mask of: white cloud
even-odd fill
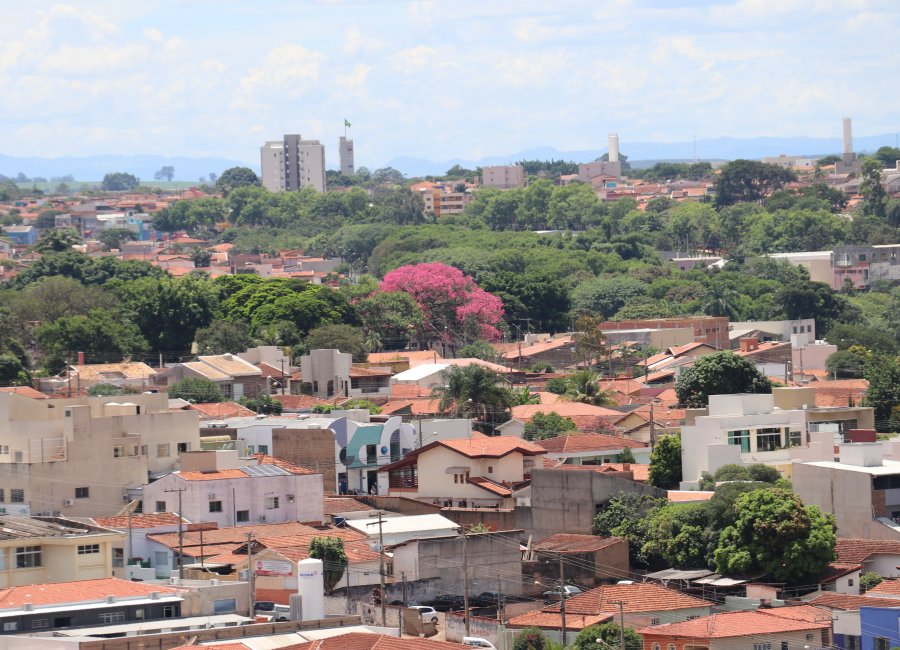
[[[340,74],[336,76],[335,81],[336,85],[341,88],[348,91],[357,93],[363,91],[368,76],[372,69],[372,66],[364,64],[356,64],[350,73]]]
[[[384,42],[372,34],[363,32],[358,25],[353,24],[347,27],[344,32],[344,39],[342,49],[343,54],[349,56],[354,56],[361,53],[370,54],[381,51],[386,46]]]
[[[407,49],[396,52],[388,57],[388,60],[394,68],[406,74],[411,74],[419,71],[423,69],[437,65],[438,61],[437,56],[437,51],[430,47],[423,45],[418,45]]]
[[[297,44],[282,44],[271,49],[257,66],[251,68],[240,81],[241,88],[250,98],[260,93],[268,94],[283,92],[290,96],[300,95],[319,79],[319,70],[326,57],[323,53],[314,51]]]

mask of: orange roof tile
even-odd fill
[[[751,611],[723,612],[690,620],[653,626],[641,629],[639,633],[645,637],[685,637],[696,639],[730,638],[748,636],[757,637],[761,635],[831,628],[832,623],[830,619],[826,621],[807,621],[770,614],[768,610],[755,610]]]
[[[507,624],[507,628],[518,629],[529,627],[535,627],[545,629],[560,629],[562,625],[560,611],[533,610],[510,618]],[[603,622],[612,618],[614,613],[605,612],[595,615],[580,614],[576,615],[567,613],[566,626],[567,630],[579,631],[589,626]]]
[[[371,506],[351,497],[324,497],[324,515],[331,515],[349,512],[367,511],[376,510]]]
[[[617,544],[628,544],[626,539],[618,537],[604,537],[593,535],[558,533],[535,544],[533,548],[537,551],[550,551],[563,554],[570,553],[582,553],[595,552]]]
[[[604,474],[608,473],[629,471],[632,475],[632,480],[636,482],[647,482],[649,479],[649,465],[644,465],[633,463],[629,464],[629,469],[625,471],[624,464],[620,463],[605,463],[597,465],[575,465],[558,462],[554,465],[545,464],[544,468],[568,471],[591,471]]]
[[[488,492],[503,497],[509,497],[512,493],[512,489],[485,477],[469,477],[467,482]]]
[[[667,493],[667,497],[669,501],[674,503],[687,502],[693,502],[708,501],[715,493],[712,491],[687,491],[669,490]]]
[[[333,527],[315,527],[296,522],[254,525],[207,530],[203,530],[202,539],[204,546],[215,544],[239,544],[246,543],[247,534],[251,533],[258,538],[269,538],[293,535],[323,535],[331,534]],[[172,533],[160,533],[148,535],[148,538],[171,548],[176,548],[179,544],[177,531]],[[184,531],[184,547],[201,545],[201,533],[197,531]]]
[[[175,475],[186,481],[208,481],[219,480],[242,479],[250,479],[251,477],[240,469],[225,469],[223,470],[206,472],[200,471],[186,471],[176,472]]]
[[[131,517],[124,515],[105,517],[96,517],[92,519],[98,526],[117,529],[126,529],[130,526],[131,528],[142,529],[166,526],[177,526],[180,518],[177,514],[165,512],[163,513],[140,513],[131,515]]]
[[[877,596],[854,595],[834,593],[823,593],[807,602],[814,605],[834,609],[849,611],[855,611],[864,606],[877,607],[900,607],[900,599]]]
[[[577,402],[560,401],[549,405],[539,404],[520,405],[512,407],[511,412],[512,417],[526,422],[531,420],[536,413],[546,413],[554,412],[564,417],[581,416],[592,416],[613,419],[622,417],[622,412],[610,409]]]
[[[352,632],[346,634],[289,646],[284,646],[280,650],[458,650],[462,647],[458,644],[422,638],[401,638],[391,635]]]
[[[673,611],[681,609],[710,607],[712,603],[654,583],[636,583],[600,586],[567,599],[566,606],[567,613],[580,614],[618,613],[620,608],[617,603],[622,601],[625,613]],[[559,610],[559,603],[544,609],[547,610]]]
[[[150,593],[157,592],[175,595],[178,591],[167,587],[152,585],[115,578],[100,579],[18,586],[0,590],[0,609],[10,609],[20,607],[26,603],[37,605],[52,605],[90,601],[105,600],[108,596],[123,597],[149,597]]]
[[[216,402],[212,403],[202,403],[192,404],[187,408],[190,410],[196,410],[202,414],[202,419],[225,419],[239,417],[251,417],[257,414],[255,412],[235,402]]]
[[[866,593],[875,595],[876,593],[880,598],[882,594],[887,594],[900,596],[900,579],[885,579],[880,583],[866,592]]]
[[[840,538],[836,540],[835,550],[838,561],[844,563],[865,563],[872,555],[881,554],[887,554],[900,556],[900,541],[857,539]]]
[[[29,386],[16,386],[14,387],[0,387],[0,392],[5,393],[12,393],[34,399],[49,399],[49,396]]]
[[[321,405],[338,405],[348,400],[345,398],[334,400],[328,400],[306,395],[277,395],[272,398],[280,402],[285,410],[290,410],[311,409],[316,406]]]
[[[537,441],[537,445],[551,453],[574,453],[616,450],[626,448],[642,448],[647,447],[648,443],[640,442],[622,437],[604,434],[570,434]]]
[[[544,448],[534,443],[510,436],[495,436],[493,437],[484,437],[437,441],[423,448],[423,450],[435,445],[441,445],[470,458],[499,458],[514,452],[518,452],[527,455],[539,455],[547,452]]]

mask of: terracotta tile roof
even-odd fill
[[[175,473],[180,479],[187,481],[208,481],[221,480],[244,479],[250,479],[251,477],[240,469],[225,469],[222,470],[206,472],[200,471],[183,471]]]
[[[376,634],[352,632],[346,634],[289,646],[284,646],[279,650],[459,650],[462,646],[458,644],[422,638],[399,638],[393,635]]]
[[[304,467],[296,465],[272,456],[257,453],[252,455],[252,457],[257,459],[259,465],[273,465],[291,473],[296,475],[315,474],[319,473]]]
[[[18,386],[14,387],[0,387],[0,393],[12,393],[33,399],[49,399],[49,396],[29,386]]]
[[[872,596],[843,594],[828,592],[824,592],[807,602],[810,604],[833,609],[851,611],[855,611],[864,606],[879,607],[900,607],[900,599],[892,598],[887,595],[881,596]]]
[[[257,367],[235,355],[229,354],[223,354],[221,355],[210,355],[198,356],[199,361],[209,365],[226,374],[233,377],[240,376],[261,376],[261,371]]]
[[[420,398],[418,397],[430,398],[433,392],[431,389],[418,386],[414,384],[392,384],[390,388],[391,390],[391,399],[408,398]]]
[[[886,579],[866,592],[867,594],[878,595],[880,598],[882,594],[887,595],[895,595],[900,596],[900,579]]]
[[[439,363],[453,366],[466,367],[476,365],[486,368],[500,374],[507,374],[517,372],[513,368],[475,358],[456,358],[452,359],[442,359]],[[410,363],[412,367],[423,364],[420,362],[414,361]]]
[[[654,583],[637,583],[600,586],[567,599],[566,605],[567,613],[584,614],[619,613],[619,606],[613,603],[619,601],[623,602],[625,613],[673,611],[681,609],[709,607],[712,603]],[[544,609],[558,611],[559,603]]]
[[[696,639],[730,638],[747,636],[756,637],[761,635],[831,628],[831,620],[824,622],[805,621],[769,614],[767,610],[718,613],[691,620],[648,627],[638,631],[642,636],[685,637]]]
[[[211,403],[203,403],[191,404],[187,409],[198,411],[201,415],[201,419],[206,420],[216,420],[240,417],[251,417],[257,414],[255,412],[235,402],[215,402]]]
[[[347,512],[369,511],[376,510],[371,506],[351,497],[324,497],[324,515],[332,515]]]
[[[290,601],[290,595],[297,593],[295,589],[276,589],[260,588],[256,587],[254,592],[256,600],[261,601],[270,601],[277,604],[288,605]],[[203,646],[207,648],[211,646]]]
[[[537,445],[551,453],[574,453],[616,450],[626,448],[639,448],[648,447],[647,443],[637,441],[617,436],[602,434],[574,434],[558,436],[553,438],[537,441]]]
[[[271,540],[263,538],[259,540],[260,544],[275,551],[290,561],[295,562],[309,558],[309,547],[315,537],[339,537],[344,539],[344,550],[348,558],[348,562],[355,563],[373,562],[378,561],[380,557],[379,553],[372,550],[370,541],[358,533],[356,538],[346,534],[337,534],[334,530],[326,534],[322,534],[299,537],[284,537]],[[243,559],[246,560],[246,554]]]
[[[533,548],[537,551],[550,551],[558,553],[582,553],[595,552],[611,546],[623,543],[627,544],[627,539],[616,537],[604,537],[593,535],[558,533],[535,544]]]
[[[467,482],[495,495],[503,497],[507,497],[511,496],[512,492],[511,488],[503,485],[485,477],[470,477]]]
[[[409,400],[390,401],[382,406],[382,414],[389,415],[407,409],[414,415],[435,415],[440,413],[439,400],[435,399],[407,399]]]
[[[271,538],[283,536],[326,535],[332,533],[333,527],[315,527],[296,522],[254,525],[207,530],[203,531],[203,545],[224,544],[239,544],[246,543],[246,535],[251,532],[256,538]],[[178,548],[178,532],[150,534],[146,537],[171,548]],[[201,542],[201,535],[199,531],[184,531],[184,546],[199,546]]]
[[[669,490],[667,493],[667,499],[671,502],[675,503],[686,502],[693,502],[708,501],[715,493],[712,491],[687,491]]]
[[[570,347],[573,343],[572,337],[563,337],[556,339],[552,339],[548,341],[537,343],[527,346],[522,346],[520,350],[518,346],[514,349],[507,352],[502,357],[511,360],[530,357],[545,352],[565,347]]]
[[[539,404],[521,405],[512,407],[511,412],[512,417],[525,422],[530,421],[536,413],[546,413],[554,412],[564,417],[583,416],[603,417],[611,420],[622,417],[622,412],[615,410],[577,402],[560,401],[549,405]]]
[[[152,585],[115,578],[87,580],[59,583],[37,584],[13,587],[0,590],[0,610],[17,608],[27,603],[35,605],[51,605],[102,600],[109,596],[122,597],[147,597],[154,592],[176,595],[178,591],[167,587]]]
[[[821,583],[831,582],[839,578],[863,570],[863,564],[831,562],[826,568],[818,577],[818,582]]]
[[[508,628],[517,629],[528,627],[536,627],[544,629],[560,629],[562,625],[561,615],[558,611],[534,610],[510,618],[507,625]],[[604,613],[596,615],[570,614],[567,610],[566,626],[567,630],[579,631],[592,625],[606,621],[614,617],[612,613]]]
[[[788,606],[769,608],[763,610],[766,614],[799,621],[816,622],[832,622],[833,618],[831,612],[824,608],[811,605],[790,605]]]
[[[368,367],[352,366],[349,371],[349,375],[351,378],[374,377],[388,377],[394,374],[391,369],[382,367]]]
[[[125,378],[134,379],[145,379],[157,374],[157,371],[152,368],[145,363],[128,361],[129,362],[98,364],[75,365],[73,367],[82,379],[91,380],[101,380],[106,379],[105,375],[121,375]]]
[[[224,381],[230,379],[231,376],[207,364],[200,362],[186,362],[181,365],[213,381]]]
[[[415,361],[427,363],[434,363],[442,361],[442,357],[434,351],[426,350],[424,351],[396,351],[376,353],[370,353],[368,356],[368,363],[379,363],[405,361],[410,362]]]
[[[575,465],[556,462],[556,464],[545,464],[545,469],[551,469],[567,471],[589,471],[606,474],[609,473],[629,471],[632,473],[632,480],[636,482],[646,482],[649,478],[649,465],[643,465],[632,463],[627,471],[624,468],[624,464],[620,463],[606,463],[598,465]]]
[[[137,529],[142,529],[166,526],[177,526],[180,518],[174,513],[143,513],[133,514],[130,518],[130,527]],[[129,526],[129,518],[126,514],[121,516],[99,517],[92,518],[98,526],[117,529],[127,529]]]
[[[284,410],[290,410],[294,411],[302,409],[311,409],[316,406],[321,405],[339,405],[349,398],[341,398],[337,400],[328,400],[306,395],[277,395],[272,398],[282,403]]]
[[[496,436],[492,437],[484,437],[437,441],[421,449],[427,449],[433,445],[440,445],[470,458],[499,458],[514,452],[518,452],[528,455],[540,455],[547,452],[544,448],[534,443],[510,436]]]
[[[887,554],[900,556],[900,541],[857,539],[840,538],[836,540],[835,550],[838,562],[847,563],[865,563],[871,555],[881,554]]]
[[[187,645],[177,646],[170,650],[198,650],[198,648],[217,650],[250,650],[250,648],[242,643],[237,642],[228,643],[206,644],[202,646],[192,645]]]

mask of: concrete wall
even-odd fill
[[[543,539],[553,534],[563,532],[569,533],[592,534],[593,520],[599,509],[608,502],[611,497],[622,492],[630,492],[665,497],[665,492],[656,488],[617,477],[610,477],[594,472],[571,471],[547,469],[535,469],[532,474],[531,500],[532,531],[535,540]]]
[[[480,637],[486,639],[497,647],[499,642],[499,631],[500,623],[496,618],[489,618],[477,616],[470,616],[470,628],[468,636]],[[465,617],[463,613],[448,613],[445,617],[445,640],[452,643],[461,643],[466,634],[465,629]]]
[[[330,429],[314,428],[316,429],[289,428],[289,429],[271,429],[272,441],[271,454],[275,457],[322,474],[324,494],[334,494],[337,490],[337,473],[335,468],[336,458],[335,434]]]

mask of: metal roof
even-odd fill
[[[283,468],[273,464],[259,464],[261,465],[246,466],[239,468],[250,477],[281,476],[291,475],[291,473]]]

